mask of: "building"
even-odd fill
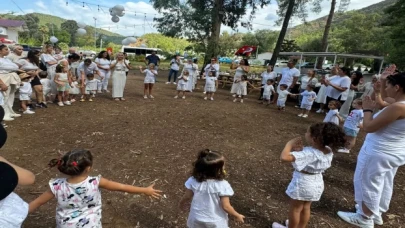
[[[0,38],[11,40],[17,43],[19,42],[18,37],[19,39],[18,32],[22,31],[27,30],[27,28],[24,21],[15,20],[1,19],[0,20]]]
[[[261,61],[263,65],[267,65],[267,63],[269,63],[271,59],[273,54],[270,52],[263,52],[265,53],[258,54],[257,59],[258,60],[260,60]]]

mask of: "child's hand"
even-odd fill
[[[296,137],[298,138],[295,138],[289,141],[288,144],[292,147],[292,151],[302,151],[303,147],[303,145],[302,138],[300,137]]]
[[[153,188],[155,184],[153,184],[148,187],[146,189],[144,194],[151,197],[158,199],[161,197],[161,194],[158,194],[162,192],[163,191],[157,190]]]
[[[240,214],[236,215],[238,216],[235,216],[236,221],[242,223],[244,223],[244,220],[245,216]]]

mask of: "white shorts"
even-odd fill
[[[271,94],[263,94],[263,99],[266,100],[270,100],[271,96]]]
[[[186,91],[187,87],[186,89],[187,85],[188,84],[180,84],[180,82],[177,86],[177,91]]]
[[[300,108],[303,109],[307,110],[311,110],[312,106],[313,105],[305,104],[301,103],[301,104]]]
[[[21,92],[19,97],[20,101],[30,101],[31,99],[29,94],[21,94]]]
[[[155,82],[155,78],[153,77],[145,77],[144,82],[144,84],[154,84]]]
[[[284,100],[277,100],[277,106],[280,107],[285,107],[285,105],[286,101]]]
[[[216,92],[216,86],[214,85],[210,86],[212,85],[206,85],[204,89],[206,93],[207,92],[213,93]]]

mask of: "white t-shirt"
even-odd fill
[[[170,61],[171,67],[171,69],[174,70],[178,71],[180,67],[178,63],[175,59],[173,59]]]
[[[226,180],[207,180],[203,182],[198,182],[195,178],[191,177],[185,183],[186,188],[190,190],[194,193],[187,224],[188,227],[196,227],[196,222],[206,222],[215,223],[216,227],[228,227],[228,215],[223,209],[221,205],[221,197],[229,197],[234,195],[234,191],[230,185]]]
[[[338,76],[334,76],[329,79],[330,83],[338,86],[344,88],[350,89],[351,79],[347,76],[342,77]],[[347,99],[347,93],[345,97],[343,93],[337,90],[331,86],[328,86],[327,89],[327,93],[326,91],[327,96],[332,98],[337,99],[342,95],[341,100],[344,101]]]
[[[313,91],[307,91],[307,90],[303,92],[299,95],[303,96],[302,103],[302,104],[307,105],[313,105],[313,103],[316,98],[317,97],[315,92]]]
[[[86,91],[93,91],[97,90],[97,86],[98,80],[96,79],[92,79],[94,80],[87,80],[86,83]]]
[[[38,68],[39,67],[34,64],[30,62],[26,59],[19,59],[17,62],[17,64],[21,66],[20,68],[23,70],[28,71],[33,70],[37,70]]]
[[[102,68],[99,69],[103,70],[107,70],[111,68],[110,67],[111,61],[107,59],[101,58],[96,58],[95,61],[95,63],[99,64]]]
[[[114,70],[125,71],[127,71],[127,69],[126,65],[122,62],[120,62],[122,61],[118,62],[115,66]],[[117,61],[118,60],[113,60],[111,63],[111,65],[115,64]],[[126,59],[125,62],[127,62],[127,65],[128,63]]]
[[[152,71],[148,69],[145,69],[144,73],[145,71],[145,77],[148,78],[149,77],[150,79],[150,77],[154,78],[156,76],[151,72],[157,73],[157,71],[156,70],[152,70]]]
[[[62,52],[58,54],[54,54],[53,56],[55,60],[56,59],[58,61],[60,61],[64,59],[64,56]]]
[[[329,110],[329,111],[326,116],[323,122],[327,122],[336,123],[334,124],[339,125],[339,118],[337,116],[338,114],[338,110],[336,109],[334,110]]]
[[[262,82],[260,83],[265,84],[267,83],[267,80],[272,79],[274,80],[277,76],[278,75],[274,72],[268,72],[266,71],[261,74],[262,80]]]
[[[7,196],[7,197],[0,201],[0,227],[5,228],[12,228],[21,227],[22,224],[26,218],[28,214],[28,208],[29,208],[28,204],[21,199],[17,194],[13,193],[12,193]]]
[[[0,73],[5,74],[12,72],[14,72],[18,70],[19,69],[18,65],[14,63],[10,60],[5,58],[0,58]]]
[[[50,79],[44,78],[45,79],[40,79],[40,81],[43,87],[43,91],[49,91],[51,88],[51,83]]]
[[[310,81],[310,85],[316,86],[317,82],[318,84],[318,79],[316,78],[309,79],[311,78],[306,75],[302,77],[301,78],[301,86],[300,88],[304,90],[305,90],[309,83]]]
[[[218,77],[206,77],[206,85],[209,86],[215,86],[215,81],[219,80],[216,78]]]
[[[57,62],[57,60],[50,54],[42,54],[41,56],[41,60],[46,66],[48,68],[51,66],[56,65],[54,64],[52,65],[48,64],[48,62]]]
[[[283,90],[281,91],[280,89],[278,99],[280,101],[284,101],[284,102],[286,101],[289,94],[292,94],[287,90]]]
[[[272,85],[265,84],[262,88],[264,89],[263,96],[271,96],[274,91],[275,93],[274,86]]]
[[[207,65],[204,69],[206,77],[209,77],[209,72],[215,70],[216,74],[216,77],[220,76],[219,75],[219,71],[220,67],[219,64],[215,64],[211,65],[212,64],[207,64]]]
[[[32,87],[30,83],[31,82],[22,82],[23,85],[19,87],[19,90],[20,94],[26,94],[31,95],[32,93]]]
[[[22,53],[20,56],[19,56],[14,53],[10,53],[6,58],[10,60],[15,63],[18,63],[19,60],[25,57]]]
[[[344,127],[347,128],[358,131],[360,130],[358,126],[363,122],[364,115],[363,110],[359,110],[355,109],[350,112],[350,113],[347,117],[344,124]]]
[[[294,77],[296,77],[296,78],[300,76],[300,71],[298,69],[294,68],[284,68],[282,71],[282,77],[279,84],[286,84],[288,87],[292,85]]]

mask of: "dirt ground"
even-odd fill
[[[303,136],[308,126],[312,123],[323,120],[324,115],[312,113],[308,119],[303,119],[296,116],[298,112],[290,102],[285,113],[278,112],[275,106],[266,107],[257,103],[258,92],[252,93],[244,103],[233,103],[229,93],[229,87],[219,90],[215,97],[215,101],[204,101],[202,91],[203,81],[199,84],[200,89],[182,99],[174,100],[175,85],[165,85],[167,72],[160,72],[159,81],[155,86],[155,100],[143,99],[143,78],[137,70],[137,75],[129,74],[125,95],[128,101],[122,102],[113,101],[108,94],[98,95],[94,102],[75,103],[70,107],[59,107],[52,105],[47,109],[37,110],[36,115],[25,115],[17,120],[9,123],[9,140],[0,153],[13,162],[36,173],[36,182],[33,186],[19,187],[16,192],[28,202],[32,200],[47,189],[49,180],[60,175],[57,169],[50,170],[46,168],[49,160],[58,157],[58,151],[65,152],[75,148],[89,148],[95,157],[93,174],[124,183],[145,186],[155,182],[157,188],[164,191],[165,197],[158,201],[151,201],[146,197],[102,190],[103,204],[103,227],[108,228],[135,227],[150,228],[186,227],[187,213],[179,212],[177,205],[185,190],[184,183],[189,176],[189,171],[198,151],[207,148],[223,152],[227,160],[226,168],[229,175],[228,179],[236,194],[230,200],[236,210],[246,216],[246,224],[236,225],[232,220],[229,227],[253,227],[262,228],[271,227],[271,223],[284,221],[287,217],[288,201],[285,191],[291,179],[293,170],[291,165],[279,162],[280,152],[287,141],[295,136]],[[331,227],[342,228],[350,226],[342,222],[335,213],[339,210],[354,210],[353,185],[352,181],[358,152],[365,135],[361,134],[355,149],[350,155],[336,154],[332,166],[325,174],[325,191],[320,202],[313,203],[309,227],[327,228]],[[385,223],[384,227],[404,227],[405,174],[402,167],[397,173],[393,200],[389,214],[384,216]],[[54,217],[56,204],[53,200],[28,217],[23,227],[32,228],[42,228],[55,227]]]

